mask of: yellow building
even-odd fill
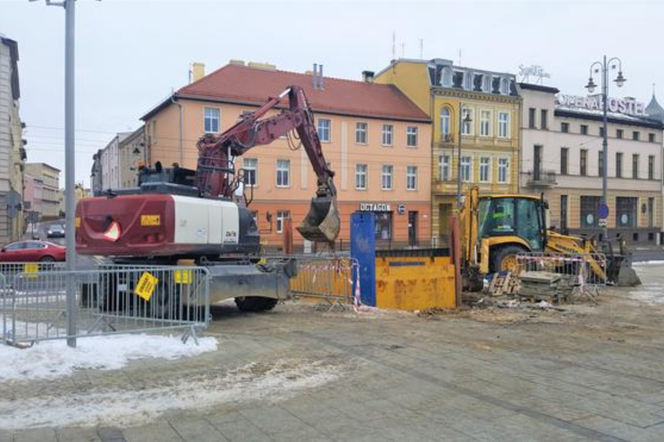
[[[429,115],[433,123],[432,136],[432,233],[434,241],[445,241],[449,230],[449,219],[457,203],[457,170],[461,173],[463,195],[468,186],[479,186],[482,193],[516,193],[518,189],[519,122],[521,101],[516,88],[516,79],[514,75],[471,68],[455,66],[452,61],[443,59],[423,60],[402,60],[394,61],[375,76],[375,83],[393,84]],[[461,161],[459,164],[459,132],[461,132]],[[460,109],[463,113],[464,124],[460,125]]]

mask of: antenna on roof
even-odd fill
[[[392,60],[395,60],[396,58],[396,33],[397,32],[393,31],[392,40]]]

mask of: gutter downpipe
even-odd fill
[[[179,131],[179,148],[180,156],[179,163],[180,167],[184,167],[183,158],[183,110],[182,106],[179,101],[175,99],[174,93],[171,97],[171,102],[178,106],[179,110],[180,122],[179,121],[180,126]]]

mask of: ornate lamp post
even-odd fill
[[[461,165],[462,139],[463,125],[467,123],[471,123],[472,119],[470,118],[470,114],[463,104],[460,104],[459,108],[459,112],[458,145],[457,168],[457,210],[460,211],[462,207],[462,197],[461,199],[462,192]]]

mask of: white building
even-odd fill
[[[522,192],[537,194],[543,192],[550,205],[551,224],[560,230],[572,233],[589,235],[601,233],[598,212],[601,203],[602,187],[601,169],[603,161],[601,96],[578,97],[560,94],[557,88],[521,83],[520,92],[523,99],[520,186]],[[607,221],[610,238],[620,234],[630,243],[656,243],[662,226],[662,122],[648,117],[644,105],[632,98],[618,99],[610,98],[608,104],[610,109],[608,123],[608,202],[609,214]]]
[[[121,176],[120,172],[121,168],[120,159],[120,143],[126,138],[132,134],[132,132],[122,132],[113,137],[106,147],[100,151],[99,157],[99,161],[101,168],[102,176],[101,185],[103,190],[112,189],[116,189],[121,187]]]

